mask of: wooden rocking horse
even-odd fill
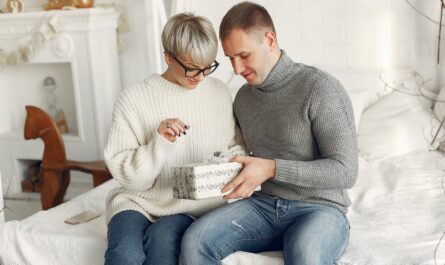
[[[40,138],[44,141],[44,151],[41,166],[41,173],[43,176],[43,183],[41,191],[41,198],[42,208],[45,210],[61,204],[70,181],[70,171],[73,170],[79,171],[93,175],[93,184],[95,188],[97,186],[112,178],[111,175],[103,161],[82,162],[67,160],[63,139],[56,124],[46,112],[34,106],[26,106],[27,115],[25,124],[24,133],[25,140]]]

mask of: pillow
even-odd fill
[[[426,99],[420,97],[408,95],[397,91],[393,91],[381,99],[362,114],[361,122],[358,133],[358,146],[360,156],[368,160],[375,160],[403,154],[414,151],[428,149],[439,124],[438,120],[434,116],[430,104]]]
[[[347,94],[349,95],[352,105],[355,122],[357,132],[358,130],[362,114],[363,111],[368,103],[369,99],[369,91],[365,90],[347,90]]]
[[[365,109],[370,106],[380,98],[390,92],[390,90],[386,89],[384,84],[379,78],[379,70],[357,70],[345,68],[341,68],[329,66],[320,66],[319,68],[333,76],[339,80],[347,91],[365,90],[368,91],[368,99],[365,103]]]
[[[329,66],[316,66],[338,79],[342,84],[350,97],[353,107],[355,120],[357,129],[359,128],[362,112],[371,106],[381,98],[391,92],[393,90],[384,83],[386,83],[392,86],[396,86],[396,84],[414,79],[412,71],[400,69],[402,70],[395,69],[383,71],[370,69],[358,69],[344,68]]]

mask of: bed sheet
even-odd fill
[[[342,265],[381,264],[445,264],[445,243],[443,237],[445,230],[445,196],[444,189],[445,157],[437,151],[420,151],[383,160],[370,162],[361,159],[359,181],[350,193],[353,204],[348,214],[351,225],[350,244],[338,264]],[[0,260],[2,264],[103,264],[103,256],[106,246],[106,227],[103,214],[104,208],[104,201],[109,190],[119,185],[114,181],[110,181],[72,200],[52,209],[40,212],[21,221],[11,221],[0,225]],[[281,252],[272,252],[257,254],[239,252],[226,258],[222,264],[229,265],[276,265],[283,264]],[[66,218],[85,210],[89,210],[102,213],[101,217],[80,225],[68,225],[63,222]]]

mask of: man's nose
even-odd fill
[[[236,58],[235,57],[232,61],[232,65],[234,70],[234,73],[237,75],[241,74],[244,70],[244,66],[240,60]]]

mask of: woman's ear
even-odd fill
[[[166,52],[164,52],[164,58],[167,65],[170,65],[171,64],[173,59],[170,53]]]

